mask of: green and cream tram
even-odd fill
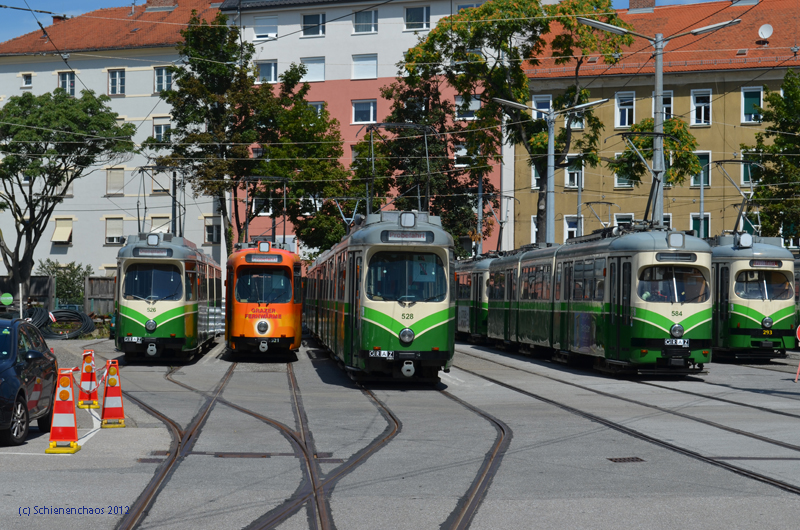
[[[795,293],[793,285],[795,270],[794,257],[790,251],[782,247],[782,239],[753,236],[747,233],[735,233],[718,236],[711,241],[713,255],[712,259],[715,281],[713,344],[715,355],[726,358],[748,360],[768,360],[772,358],[785,358],[787,349],[795,348]]]
[[[318,257],[308,271],[304,314],[307,326],[356,379],[409,378],[425,381],[438,381],[438,370],[449,370],[454,352],[455,317],[454,288],[454,254],[453,239],[442,227],[439,218],[424,212],[388,211],[357,218],[348,234],[335,246]]]
[[[456,278],[457,334],[462,338],[478,338],[487,336],[488,308],[488,297],[486,288],[489,276],[489,264],[498,257],[493,254],[486,254],[456,263]]]
[[[187,357],[195,353],[202,346],[224,331],[224,321],[221,307],[222,285],[220,268],[214,260],[183,238],[166,233],[144,233],[127,237],[125,245],[118,252],[115,290],[116,320],[116,348],[124,353],[126,360],[139,357]]]
[[[516,253],[490,263],[488,337],[494,341],[545,349],[558,358],[589,356],[600,370],[615,372],[686,374],[700,372],[711,359],[711,248],[704,240],[679,232],[640,230],[615,227],[570,240],[564,245]]]

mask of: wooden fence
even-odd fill
[[[86,276],[85,280],[84,303],[84,312],[87,314],[105,315],[112,314],[114,310],[114,296],[115,278],[106,276]]]
[[[51,311],[55,309],[55,279],[48,276],[32,276],[30,282],[30,291],[23,293],[23,308],[27,309],[29,302],[34,305],[41,306],[46,310]],[[14,303],[4,308],[15,314],[19,314],[20,302],[20,295],[19,297],[20,286],[18,283],[10,281],[8,276],[0,276],[0,294],[7,293],[13,294]],[[0,311],[3,307],[4,306],[0,306]]]

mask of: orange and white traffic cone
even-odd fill
[[[81,446],[77,444],[78,437],[75,404],[73,390],[73,369],[59,369],[56,392],[54,398],[49,448],[44,451],[48,454],[73,454],[80,450]],[[68,445],[57,445],[67,443]]]
[[[28,402],[28,409],[31,410],[35,408],[38,404],[41,395],[42,387],[42,382],[41,378],[37,377],[34,386],[33,391],[30,396]]]
[[[101,418],[102,422],[101,428],[112,428],[125,427],[123,401],[122,403],[121,384],[118,362],[115,360],[108,360],[106,366],[106,371],[103,402],[103,406]]]
[[[81,373],[79,395],[77,406],[82,409],[96,409],[100,408],[98,401],[98,395],[97,390],[98,386],[96,376],[93,350],[84,350],[83,359],[83,363]]]

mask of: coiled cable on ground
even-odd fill
[[[51,340],[68,339],[78,338],[82,335],[91,333],[96,329],[93,320],[87,315],[78,311],[65,309],[52,311],[52,313],[57,322],[76,322],[80,323],[79,328],[72,331],[56,331],[51,328],[52,323],[46,310],[38,308],[32,311],[31,321],[40,329],[45,339]],[[44,318],[42,322],[42,315]]]

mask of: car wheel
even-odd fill
[[[29,419],[27,405],[22,396],[19,396],[15,402],[12,412],[11,423],[10,428],[2,432],[1,440],[8,445],[21,445],[25,440],[27,436]]]
[[[51,400],[50,408],[48,412],[43,416],[39,417],[37,420],[37,425],[40,432],[45,433],[50,432],[51,428],[54,407],[55,399],[55,394]]]

